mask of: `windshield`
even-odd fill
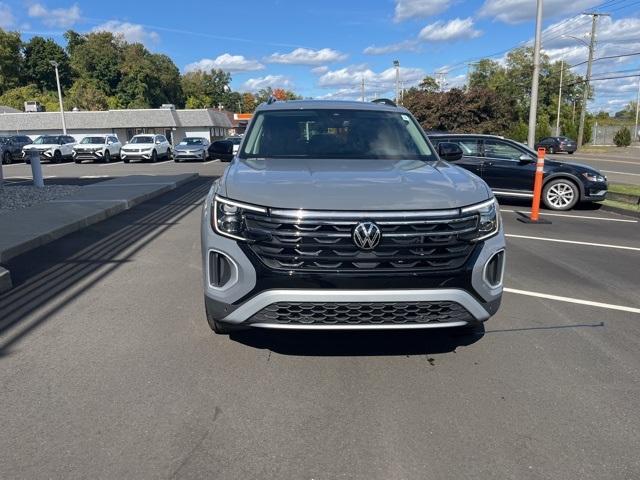
[[[40,136],[32,143],[37,144],[57,144],[59,139],[59,137],[55,136]]]
[[[130,143],[135,144],[143,144],[154,143],[153,137],[151,136],[137,136],[139,137],[134,137],[132,138]]]
[[[240,137],[228,137],[224,140],[232,142],[235,145],[240,145],[242,140],[242,138]]]
[[[86,137],[82,139],[81,144],[101,144],[105,143],[105,137]]]
[[[185,138],[178,144],[181,145],[203,145],[203,139],[199,138]]]
[[[419,126],[411,116],[403,113],[372,110],[330,109],[316,109],[314,110],[284,110],[263,112],[258,114],[251,127],[241,157],[246,158],[266,157],[277,158],[379,159],[403,159],[436,160]]]

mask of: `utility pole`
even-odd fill
[[[582,98],[582,106],[580,114],[579,129],[578,133],[577,146],[579,148],[583,145],[584,131],[584,127],[589,91],[594,49],[595,48],[596,28],[598,16],[609,16],[608,14],[598,13],[592,12],[583,14],[592,16],[592,24],[587,68],[586,79],[584,86]]]
[[[562,95],[563,72],[564,68],[564,60],[561,61],[560,83],[559,88],[558,103],[556,123],[556,136],[560,136],[560,119]]]
[[[634,136],[634,141],[638,140],[639,135],[638,132],[639,117],[640,109],[640,76],[638,79],[638,89],[636,103],[635,123]]]
[[[361,101],[364,102],[365,102],[365,84],[364,75],[361,80]]]
[[[394,59],[393,64],[395,68],[396,77],[395,82],[396,82],[395,87],[395,100],[396,104],[399,104],[399,93],[400,73],[399,69],[400,65],[399,60],[395,60]]]
[[[55,61],[50,61],[50,63],[55,69],[56,80],[57,84],[57,88],[59,100],[60,112],[61,117],[63,134],[66,135],[67,133],[65,120],[63,106],[61,90],[59,75],[58,68],[59,64]]]
[[[541,37],[543,0],[537,0],[536,24],[534,50],[534,59],[533,57],[534,68],[532,80],[531,97],[529,117],[528,144],[529,148],[534,148],[537,119],[537,111],[538,93],[539,81],[540,59]]]

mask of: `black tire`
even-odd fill
[[[78,164],[80,164],[82,161],[79,159],[75,159],[75,163]]]
[[[56,150],[52,158],[53,163],[57,163],[55,164],[61,163],[62,159],[62,156],[60,151],[58,150]]]
[[[180,162],[179,159],[174,157],[174,161],[175,163],[179,163]]]
[[[206,162],[207,156],[206,151],[203,151],[203,152],[201,160],[203,163]]]
[[[568,151],[567,153],[570,155],[574,154],[574,151]]]
[[[168,160],[172,159],[172,153],[171,149],[167,149],[165,158]]]
[[[111,159],[110,151],[109,150],[105,150],[104,156],[103,159],[104,163],[110,163]]]
[[[153,150],[151,156],[150,160],[152,163],[156,163],[157,161],[157,154],[156,150]]]
[[[26,158],[25,161],[26,164],[31,164],[31,162],[29,158]]]
[[[3,164],[7,164],[8,165],[12,163],[12,156],[10,152],[8,151],[6,151],[3,155],[2,162]]]
[[[123,162],[127,164],[130,163],[130,159],[126,158],[125,159],[124,157]]]
[[[580,191],[578,187],[573,181],[563,178],[558,178],[549,181],[544,185],[542,193],[542,199],[545,206],[546,207],[551,210],[562,211],[571,210],[579,201],[580,195]]]

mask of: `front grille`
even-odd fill
[[[249,318],[249,323],[268,323],[314,325],[322,324],[327,325],[368,325],[391,324],[422,324],[436,322],[470,321],[472,317],[468,311],[458,303],[445,301],[433,302],[403,302],[379,303],[375,302],[357,303],[302,303],[282,302],[271,304]]]
[[[265,265],[272,269],[292,271],[376,271],[429,271],[452,270],[461,268],[469,257],[474,247],[473,239],[477,236],[478,218],[477,214],[459,214],[457,210],[442,212],[416,212],[381,214],[370,214],[382,233],[380,243],[372,250],[364,250],[357,247],[352,238],[353,230],[358,223],[369,220],[366,213],[350,215],[342,211],[332,219],[324,213],[313,219],[313,212],[305,212],[304,218],[296,218],[292,215],[275,212],[266,213],[246,212],[245,217],[247,233],[254,240],[248,246]]]

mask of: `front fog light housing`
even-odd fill
[[[212,226],[217,233],[224,236],[238,240],[247,241],[246,232],[245,213],[252,212],[267,213],[266,208],[260,207],[231,200],[216,196],[213,203],[212,210]]]
[[[497,203],[494,197],[487,201],[461,209],[462,213],[477,213],[479,217],[477,236],[474,240],[479,241],[492,237],[499,231],[500,225],[500,215]]]

